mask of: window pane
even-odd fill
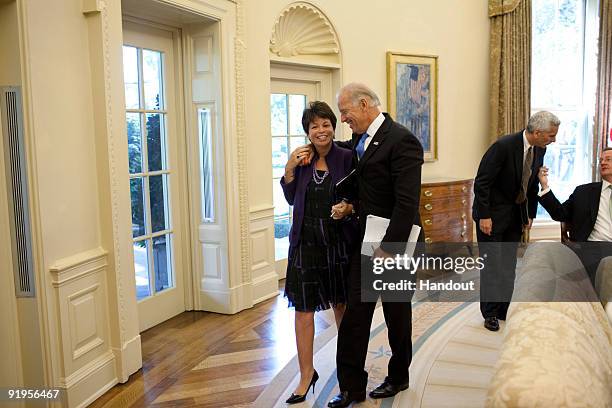
[[[278,260],[287,258],[289,246],[289,240],[288,238],[291,226],[290,221],[287,217],[283,219],[275,220],[274,224],[275,236],[275,260]]]
[[[198,122],[200,138],[201,183],[202,222],[215,222],[214,215],[214,200],[213,167],[213,149],[210,118],[210,109],[198,109]]]
[[[307,138],[303,136],[299,136],[301,137],[291,137],[290,140],[290,149],[289,147],[290,152],[294,151],[297,147],[301,146],[309,142]]]
[[[126,120],[128,143],[128,148],[129,170],[130,174],[138,173],[142,172],[142,143],[141,130],[140,113],[126,113]]]
[[[145,234],[145,220],[144,207],[143,178],[136,178],[130,179],[131,208],[132,214],[132,234],[134,238]]]
[[[276,137],[272,139],[272,157],[273,177],[281,178],[284,174],[284,169],[288,159],[287,146],[287,139],[284,137]]]
[[[162,89],[162,54],[159,52],[145,49],[142,51],[143,59],[143,71],[144,93],[145,109],[150,110],[164,109],[164,105]]]
[[[138,300],[139,300],[151,295],[150,285],[149,284],[150,280],[149,273],[148,251],[149,241],[147,240],[135,242],[133,245],[134,257],[136,288],[136,295]]]
[[[275,136],[286,135],[288,131],[287,103],[286,94],[271,94],[270,104],[271,110],[271,127],[272,135]]]
[[[306,95],[289,95],[290,135],[302,135],[305,133],[303,129],[301,121],[306,102]]]
[[[150,200],[151,212],[151,225],[153,233],[167,229],[169,229],[169,223],[167,217],[167,199],[168,195],[167,180],[167,175],[158,175],[149,177]]]
[[[125,90],[125,101],[127,109],[137,109],[140,107],[139,98],[138,71],[138,48],[127,46],[123,46],[123,66]]]
[[[562,202],[568,199],[576,186],[591,181],[591,148],[589,138],[587,115],[583,112],[575,111],[554,111],[561,121],[561,125],[555,143],[548,146],[544,160],[544,165],[549,168],[549,183],[557,198]],[[538,211],[538,216],[549,218],[550,217],[541,206]]]
[[[583,0],[534,0],[533,5],[532,86],[532,106],[575,106],[580,104],[582,100],[582,80],[584,28],[583,17]]]
[[[153,238],[153,261],[155,272],[155,291],[156,293],[174,286],[172,272],[171,254],[170,235],[165,235]]]
[[[146,119],[148,163],[148,172],[157,171],[166,169],[165,150],[165,128],[164,124],[165,114],[147,114]]]
[[[274,212],[274,216],[289,216],[289,205],[285,199],[279,179],[273,179],[273,196]]]

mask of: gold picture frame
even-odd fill
[[[438,71],[437,56],[429,55],[417,55],[392,52],[387,52],[387,82],[388,112],[394,119],[409,129],[419,140],[423,146],[424,152],[424,161],[429,162],[437,160],[437,81]]]

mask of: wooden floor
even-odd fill
[[[269,382],[295,354],[293,309],[288,309],[286,300],[280,292],[280,296],[261,303],[252,308],[231,316],[205,312],[185,312],[141,334],[143,361],[143,368],[130,377],[128,382],[114,387],[95,401],[91,407],[231,407],[250,406]],[[315,317],[315,331],[319,332],[327,328],[333,322],[327,314],[317,313]]]

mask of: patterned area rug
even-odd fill
[[[410,388],[395,397],[382,400],[375,400],[367,398],[359,407],[425,406],[423,393],[432,387],[426,381],[435,359],[446,349],[450,338],[465,330],[464,325],[472,325],[467,329],[477,331],[468,335],[490,339],[489,334],[493,336],[490,351],[494,353],[501,341],[501,332],[492,334],[483,329],[477,303],[443,302],[422,302],[413,304],[413,363],[411,367],[411,381]],[[305,402],[296,406],[311,407],[325,407],[330,398],[338,393],[338,387],[335,368],[336,334],[336,326],[331,326],[315,338],[315,366],[320,376],[314,396],[310,394]],[[373,389],[385,379],[390,352],[382,309],[379,304],[375,312],[371,329],[369,348],[366,365],[369,376],[368,390]],[[254,407],[286,407],[285,400],[298,383],[300,375],[296,356],[278,373],[254,403]],[[481,400],[486,394],[487,374],[476,398]],[[435,355],[431,356],[433,343]],[[428,357],[421,362],[420,356]],[[492,372],[492,367],[485,367]],[[475,403],[473,398],[470,403]]]

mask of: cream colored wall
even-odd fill
[[[379,95],[385,108],[387,91],[386,76],[386,51],[439,55],[438,162],[424,164],[422,178],[442,176],[474,177],[481,156],[487,146],[488,100],[488,44],[489,26],[486,1],[444,0],[419,1],[381,0],[374,6],[367,0],[335,1],[316,0],[310,2],[324,12],[335,28],[341,45],[343,82],[360,81],[370,85]],[[245,2],[247,52],[246,125],[248,137],[249,184],[249,202],[252,211],[272,206],[271,166],[270,116],[268,103],[269,97],[269,59],[268,48],[272,27],[277,16],[290,2],[279,0],[271,0],[263,2]]]
[[[18,40],[17,11],[15,2],[10,2],[6,4],[0,4],[0,55],[2,58],[2,64],[0,64],[0,86],[17,85],[21,83],[21,77],[19,61],[12,58],[18,58],[19,54]]]
[[[61,22],[46,30],[30,29],[28,33],[32,107],[33,111],[38,185],[38,196],[40,204],[41,228],[44,240],[45,269],[59,259],[99,246],[98,217],[98,200],[96,172],[96,158],[94,146],[94,130],[91,74],[89,64],[89,51],[87,25],[81,10],[81,0],[66,0],[59,2],[37,2],[35,6],[30,3],[27,12],[29,27],[46,27],[51,22]]]
[[[16,300],[11,256],[11,247],[5,239],[0,248],[0,328],[0,348],[5,355],[5,360],[0,366],[0,387],[18,386],[23,384],[21,364],[21,352],[18,319],[18,312]],[[19,58],[18,33],[15,2],[7,4],[0,4],[0,61],[0,86],[13,85],[19,85],[21,81]],[[2,126],[0,125],[0,237],[10,237],[9,218],[9,206],[7,198],[8,189],[6,183]],[[0,111],[0,124],[2,123],[2,115]]]
[[[122,160],[110,164],[99,140],[111,135],[124,142],[122,151],[126,151],[121,66],[121,15],[119,3],[68,1],[57,2],[35,2],[17,0],[20,25],[24,95],[24,111],[30,179],[36,277],[37,285],[36,304],[29,305],[30,313],[39,312],[41,317],[29,320],[40,332],[29,339],[43,343],[44,357],[32,353],[31,357],[46,363],[36,371],[47,385],[66,389],[67,406],[84,406],[118,381],[119,376],[123,381],[140,366],[140,343],[137,329],[118,332],[117,325],[128,326],[124,319],[136,320],[132,272],[124,286],[115,282],[116,257],[112,257],[115,247],[107,232],[113,224],[108,196],[107,176],[110,167],[115,174],[127,174],[127,155],[121,155]],[[129,220],[124,224],[127,245],[122,246],[122,256],[130,259],[121,266],[132,266]],[[100,39],[104,30],[111,31],[118,46],[103,54],[105,42]],[[120,324],[117,309],[109,309],[109,303],[117,297],[129,299],[121,304],[123,314]],[[118,65],[117,76],[104,76],[100,67],[105,63]],[[112,104],[116,107],[110,130],[105,119],[106,107]],[[100,13],[114,14],[114,19],[102,28]],[[115,291],[107,292],[107,281],[130,294]],[[129,214],[129,197],[120,202]],[[129,196],[127,181],[121,178],[125,183],[122,193]],[[22,325],[22,333],[31,333],[32,328]],[[127,360],[131,351],[135,365]],[[138,348],[133,353],[130,347],[132,343]],[[24,361],[24,375],[28,365]]]

